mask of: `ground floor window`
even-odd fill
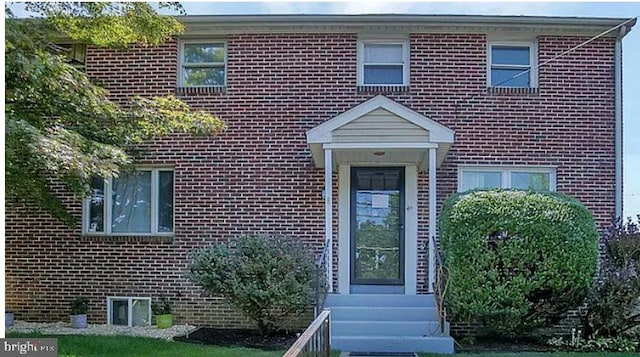
[[[142,297],[108,297],[107,301],[108,325],[114,325],[127,326],[131,327],[136,326],[146,326],[151,324],[151,299]]]
[[[512,167],[490,166],[460,166],[458,172],[458,191],[462,192],[473,189],[480,188],[506,188],[556,191],[556,173],[555,168],[549,167],[526,166]]]
[[[172,234],[174,229],[174,173],[172,169],[165,168],[157,169],[141,169],[130,172],[122,173],[119,177],[110,179],[94,178],[91,183],[91,196],[86,200],[84,210],[84,232],[90,234],[111,234],[115,235],[130,234]]]

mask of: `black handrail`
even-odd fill
[[[329,250],[331,247],[330,241],[326,241],[320,256],[316,261],[315,297],[314,316],[315,318],[323,311],[327,293],[329,289],[328,284],[327,270],[329,254]]]

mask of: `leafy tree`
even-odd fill
[[[39,2],[26,4],[26,9],[41,16],[36,19],[16,19],[6,6],[5,68],[6,192],[8,202],[24,201],[38,205],[69,224],[75,221],[52,191],[52,182],[60,182],[77,197],[84,197],[88,194],[90,181],[93,176],[116,177],[121,169],[132,162],[131,152],[135,145],[152,138],[178,132],[199,135],[212,135],[224,129],[224,123],[209,113],[191,110],[185,103],[171,96],[150,98],[134,97],[125,103],[115,103],[109,99],[107,91],[95,84],[83,73],[66,62],[63,54],[56,50],[55,41],[64,38],[90,45],[114,48],[126,48],[133,45],[144,46],[156,45],[183,31],[183,26],[172,17],[159,15],[148,3],[93,3]],[[159,6],[183,11],[177,3],[164,3]]]

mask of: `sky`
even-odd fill
[[[181,2],[188,15],[257,14],[355,14],[386,13],[419,14],[498,15],[557,16],[606,17],[628,18],[640,16],[640,2],[563,2],[559,3],[537,2],[477,2],[473,1],[461,2],[411,2],[371,0],[367,1],[339,2]],[[623,38],[623,125],[624,131],[623,144],[624,190],[623,195],[624,217],[640,215],[640,140],[638,136],[640,132],[640,22]],[[18,7],[13,6],[17,16],[21,14]]]

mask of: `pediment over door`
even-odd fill
[[[442,163],[454,139],[454,131],[386,97],[379,95],[321,124],[307,132],[307,141],[310,146],[316,167],[324,168],[324,149],[332,149],[334,168],[343,163],[368,165],[399,164],[415,164],[424,171],[428,165],[427,152],[429,148],[437,148],[438,165]]]

